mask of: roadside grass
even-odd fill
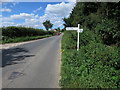
[[[51,37],[53,35],[46,35],[42,36],[29,36],[23,37],[11,38],[6,39],[8,40],[4,40],[3,39],[2,44],[9,43],[14,43],[27,41],[40,39],[48,37]]]
[[[98,36],[97,36],[92,32],[86,29],[85,29],[83,33],[80,33],[80,49],[78,52],[76,49],[77,43],[77,33],[73,31],[66,31],[63,36],[62,39],[62,47],[61,47],[64,52],[62,52],[62,60],[61,71],[61,75],[60,86],[63,88],[120,88],[120,61],[118,47],[109,47],[106,45],[104,45]]]

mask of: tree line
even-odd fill
[[[74,8],[72,12],[68,18],[65,18],[63,19],[65,23],[64,24],[65,27],[72,26],[77,26],[77,24],[81,24],[83,28],[87,27],[90,30],[96,34],[98,34],[103,41],[103,43],[109,45],[116,44],[116,43],[118,44],[120,40],[120,2],[91,2],[92,3],[84,2],[77,2],[75,7]]]

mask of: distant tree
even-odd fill
[[[58,27],[57,31],[60,32],[60,27]]]
[[[53,25],[51,22],[50,27],[52,30]]]
[[[53,27],[53,24],[49,21],[51,20],[45,20],[47,21],[43,22],[43,24],[47,31],[50,30],[48,29]]]

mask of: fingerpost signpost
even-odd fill
[[[82,34],[83,30],[84,29],[78,29],[80,28],[80,24],[78,24],[78,27],[66,27],[66,30],[77,30],[78,34],[77,47],[77,52],[79,49],[79,33],[81,32]]]

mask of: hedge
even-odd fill
[[[77,41],[77,33],[73,31],[66,31],[62,39],[62,48],[64,51],[62,54],[62,58],[61,75],[60,86],[63,88],[120,88],[120,66],[119,49],[116,47],[111,47],[103,44],[101,40],[97,35],[92,32],[86,29],[85,28],[83,33],[80,33],[80,50],[78,51],[76,51]]]

